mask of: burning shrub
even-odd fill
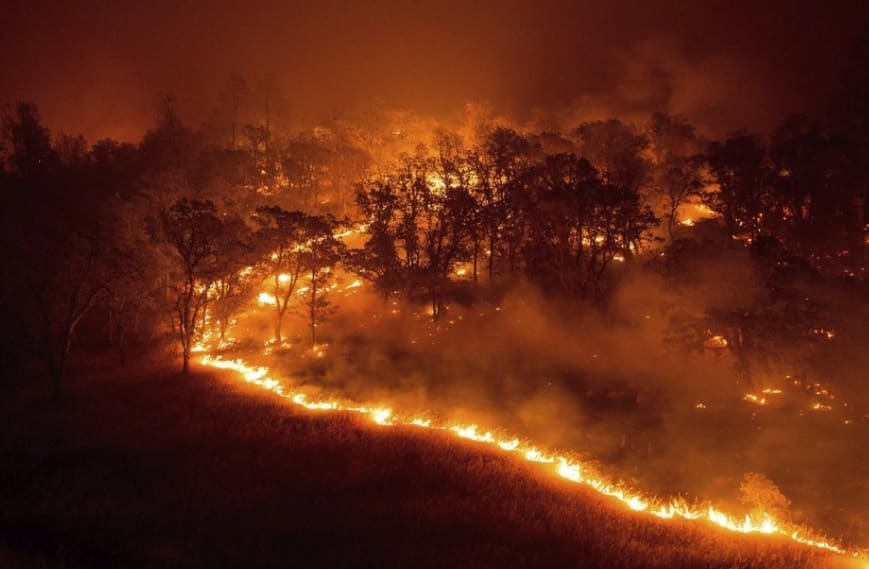
[[[758,512],[772,516],[779,520],[785,520],[788,516],[788,509],[791,501],[783,494],[775,483],[763,474],[750,472],[745,474],[740,485],[740,501]]]

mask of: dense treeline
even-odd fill
[[[642,262],[673,273],[690,258],[707,254],[709,239],[750,246],[766,262],[770,285],[783,270],[797,266],[817,273],[847,275],[862,282],[866,244],[867,135],[842,121],[836,129],[800,116],[791,117],[765,139],[744,131],[717,141],[704,140],[684,118],[657,113],[643,126],[612,120],[587,122],[566,133],[532,132],[491,121],[479,121],[459,134],[438,128],[413,136],[388,124],[340,121],[288,138],[264,125],[239,126],[231,113],[231,136],[186,127],[168,104],[156,127],[137,144],[104,140],[90,146],[80,137],[53,135],[42,125],[35,104],[20,103],[5,110],[3,158],[0,182],[6,202],[1,223],[8,270],[1,286],[4,321],[2,360],[6,373],[29,361],[43,361],[56,391],[61,390],[68,357],[83,327],[90,344],[115,347],[123,362],[131,349],[150,350],[172,339],[179,345],[185,372],[195,343],[210,322],[222,338],[231,319],[263,284],[273,297],[275,342],[282,342],[282,323],[291,302],[303,302],[315,345],[319,320],[330,310],[325,284],[336,264],[368,280],[385,296],[402,293],[412,300],[429,302],[433,319],[442,315],[446,298],[460,290],[492,295],[524,279],[557,297],[604,304],[620,270]],[[737,308],[712,316],[730,325],[731,349],[748,348],[754,312]],[[344,228],[361,225],[366,233],[364,247],[348,249],[338,235]]]

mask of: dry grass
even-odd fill
[[[188,380],[153,366],[134,373],[115,369],[79,378],[70,399],[50,404],[41,394],[26,392],[0,402],[4,424],[0,440],[0,567],[429,567],[787,568],[832,566],[831,558],[769,539],[736,536],[694,524],[661,522],[624,512],[607,501],[501,455],[452,438],[406,429],[382,429],[352,416],[304,414],[268,395],[239,384],[234,378],[200,370]]]

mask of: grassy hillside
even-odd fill
[[[397,428],[381,429],[355,416],[302,413],[285,403],[241,384],[235,377],[199,369],[187,379],[154,365],[132,370],[79,374],[67,399],[49,403],[44,394],[28,390],[0,401],[3,428],[0,432],[0,567],[437,567],[784,568],[835,566],[831,558],[765,538],[737,536],[695,524],[663,522],[627,513],[607,501],[514,460],[446,436]]]

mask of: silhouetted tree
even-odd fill
[[[299,279],[304,272],[303,251],[307,239],[306,224],[308,217],[299,211],[287,211],[275,206],[263,206],[257,210],[254,220],[258,227],[254,237],[260,248],[260,262],[271,282],[274,310],[274,340],[279,347],[282,341],[281,329],[283,320],[297,287]]]
[[[648,140],[637,128],[614,119],[603,121],[595,121],[583,123],[574,132],[579,140],[581,155],[592,163],[598,170],[604,183],[625,188],[630,191],[636,191],[647,182],[649,175],[649,165],[642,153],[648,147]]]
[[[41,124],[39,112],[35,104],[27,102],[17,102],[14,107],[5,110],[3,118],[3,136],[9,148],[9,161],[12,171],[18,174],[22,179],[33,179],[53,172],[60,159],[51,144],[51,132]]]
[[[174,100],[170,97],[166,97],[163,103],[156,127],[146,133],[140,145],[141,160],[147,171],[154,175],[170,171],[178,171],[183,172],[191,164],[200,146],[197,136],[183,123],[176,110]]]
[[[305,219],[304,224],[305,241],[301,254],[301,262],[309,281],[303,297],[311,334],[312,347],[316,348],[318,338],[317,329],[328,316],[331,308],[328,282],[330,278],[334,278],[333,273],[334,266],[345,256],[345,245],[333,235],[340,226],[331,216],[310,216]]]
[[[656,112],[651,115],[645,128],[645,132],[648,142],[648,149],[653,158],[654,165],[659,165],[664,163],[668,156],[673,155],[684,158],[697,153],[697,136],[694,126],[690,124],[684,116]]]
[[[863,174],[858,149],[849,139],[825,133],[819,125],[802,116],[792,116],[774,131],[769,150],[772,169],[770,186],[773,196],[774,214],[772,218],[777,234],[790,246],[806,254],[834,255],[844,250],[858,254],[862,246],[863,233],[858,203]]]
[[[254,266],[258,259],[258,252],[252,242],[253,234],[240,217],[225,217],[222,222],[223,227],[215,249],[216,278],[214,282],[210,299],[211,313],[216,321],[219,332],[219,342],[225,342],[226,334],[231,319],[251,298],[256,279],[251,278],[254,273]]]
[[[433,317],[438,317],[442,304],[442,293],[456,262],[468,254],[469,216],[476,204],[467,189],[462,187],[448,187],[445,181],[437,176],[430,161],[417,157],[404,156],[396,173],[383,180],[373,182],[361,191],[359,201],[361,207],[373,215],[372,236],[362,254],[357,254],[357,259],[372,275],[392,279],[393,269],[392,250],[397,251],[396,260],[406,292],[410,295],[418,288],[425,288],[431,301]]]
[[[518,213],[518,199],[521,189],[522,179],[528,164],[530,149],[528,141],[514,130],[505,128],[496,128],[488,134],[480,151],[469,157],[475,180],[471,190],[479,205],[478,213],[486,232],[488,247],[488,274],[490,284],[494,283],[497,260],[501,257],[506,257],[511,269],[515,268],[518,241],[521,235],[521,218]],[[503,251],[505,244],[507,251]]]
[[[248,88],[245,79],[237,73],[233,73],[228,78],[218,96],[217,105],[214,111],[210,126],[216,131],[218,144],[222,147],[232,150],[237,149],[241,134],[242,113],[248,94]]]
[[[169,286],[176,315],[177,332],[182,349],[182,372],[186,375],[189,370],[189,363],[198,325],[207,301],[209,292],[220,272],[217,263],[217,251],[223,239],[223,226],[213,203],[185,199],[176,202],[162,215],[163,227],[174,256],[175,271]]]
[[[672,242],[674,235],[674,231],[678,218],[678,209],[693,197],[699,197],[705,184],[703,172],[704,164],[704,157],[698,155],[683,157],[672,154],[668,154],[658,168],[657,190],[664,198],[668,235]]]
[[[727,229],[731,235],[753,237],[758,235],[765,222],[764,217],[768,211],[769,194],[768,190],[769,170],[764,147],[752,134],[741,132],[722,142],[717,141],[710,144],[707,154],[709,169],[718,189],[703,193],[704,202],[714,211],[721,215]]]
[[[309,211],[320,207],[321,198],[333,158],[331,150],[319,140],[313,137],[298,137],[290,141],[287,146],[282,164],[283,173],[286,177],[290,194],[290,203]]]
[[[573,296],[581,295],[587,286],[590,247],[595,238],[594,202],[601,190],[602,183],[596,170],[587,160],[578,158],[572,154],[561,154],[546,157],[544,164],[537,171],[540,180],[533,187],[533,198],[525,212],[529,230],[528,240],[523,250],[527,275],[532,281],[536,282],[546,290],[559,289],[562,293]]]
[[[398,205],[398,199],[391,184],[380,181],[376,181],[366,186],[357,189],[357,203],[360,211],[367,223],[367,233],[369,237],[362,248],[348,251],[346,261],[347,269],[373,283],[376,289],[386,297],[392,292],[404,287],[401,263],[396,243],[396,235],[393,226]]]
[[[120,365],[126,365],[129,341],[144,327],[148,333],[155,328],[155,323],[161,317],[158,297],[161,276],[170,272],[170,259],[165,256],[163,250],[151,244],[138,202],[122,202],[116,198],[110,202],[113,233],[109,263],[115,277],[108,283],[105,298],[108,339],[117,349]]]

